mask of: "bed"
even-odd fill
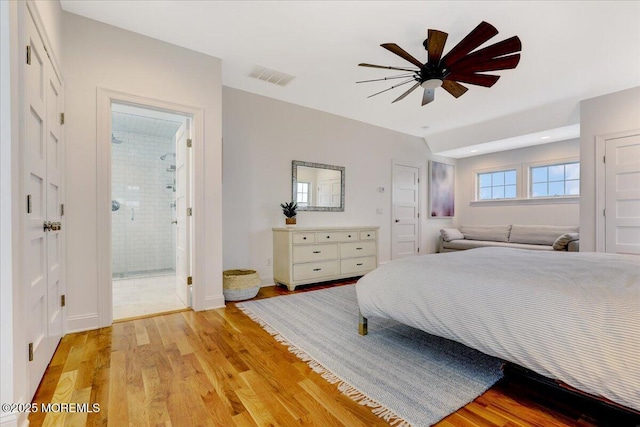
[[[370,317],[389,318],[432,334],[460,342],[470,347],[533,371],[545,377],[562,382],[578,390],[616,403],[634,412],[640,411],[640,256],[597,253],[551,253],[516,249],[487,247],[452,253],[427,255],[405,258],[386,263],[360,279],[356,286],[361,321],[360,332],[366,334],[366,320]]]

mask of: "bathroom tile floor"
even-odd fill
[[[113,319],[116,320],[159,313],[187,308],[177,295],[175,284],[176,276],[173,274],[148,277],[141,277],[121,279],[113,279]]]

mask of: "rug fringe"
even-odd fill
[[[371,408],[372,413],[387,422],[394,427],[411,427],[411,424],[403,419],[390,409],[385,407],[345,381],[318,362],[302,350],[298,348],[263,320],[257,316],[247,308],[242,306],[236,305],[241,311],[260,326],[268,333],[273,336],[276,341],[287,347],[288,351],[293,354],[308,365],[313,371],[321,375],[321,377],[331,384],[337,384],[337,389],[352,400],[361,405]]]

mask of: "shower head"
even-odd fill
[[[171,155],[175,157],[175,153],[167,153],[165,154],[161,156],[160,155],[160,159],[164,161],[165,160],[167,156]]]
[[[112,134],[112,140],[111,142],[115,144],[121,144],[123,141],[115,137],[113,133]]]

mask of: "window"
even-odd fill
[[[309,193],[310,183],[308,182],[298,182],[297,185],[297,199],[296,201],[298,205],[303,206],[308,206],[309,204]]]
[[[516,181],[517,175],[515,169],[509,170],[495,171],[484,173],[477,173],[477,180],[478,185],[477,190],[477,200],[513,199],[515,199],[517,195],[517,188]]]
[[[579,196],[579,188],[580,166],[579,162],[566,163],[549,165],[534,167],[530,167],[530,197],[534,198],[539,197]]]

